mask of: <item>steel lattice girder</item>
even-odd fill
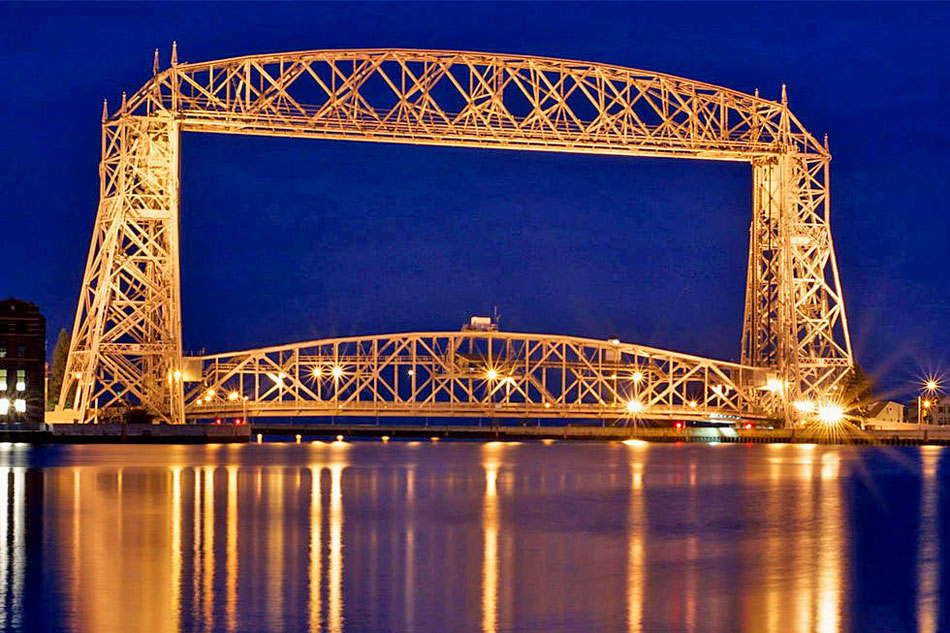
[[[594,418],[619,420],[654,419],[707,419],[711,416],[765,419],[772,413],[763,396],[764,373],[762,369],[628,344],[571,337],[501,332],[436,332],[330,339],[187,359],[201,364],[200,378],[186,396],[188,417],[239,416],[404,416]]]
[[[754,155],[772,155],[789,151],[826,156],[826,150],[798,122],[784,104],[708,84],[663,74],[602,64],[533,57],[464,52],[409,50],[330,50],[251,56],[193,64],[177,64],[158,74],[124,104],[114,117],[168,111],[178,114],[186,131],[307,137],[608,154],[684,157],[747,161]]]
[[[793,116],[784,98],[777,102],[674,76],[601,64],[533,57],[446,51],[396,50],[313,51],[244,57],[197,64],[178,64],[174,50],[171,68],[156,74],[104,123],[100,206],[84,280],[61,402],[78,387],[76,417],[86,422],[96,418],[95,409],[126,401],[144,405],[171,421],[182,421],[181,353],[178,259],[178,133],[190,131],[639,156],[654,156],[752,162],[755,184],[742,362],[769,370],[782,379],[785,408],[794,397],[826,398],[841,385],[853,362],[829,227],[828,152]]]

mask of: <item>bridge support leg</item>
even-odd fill
[[[763,393],[766,404],[778,416],[790,421],[798,415],[794,402],[820,403],[840,400],[853,363],[849,336],[829,225],[827,179],[828,159],[789,154],[753,160],[753,205],[742,348],[742,362],[765,369],[770,375],[771,388]]]
[[[159,420],[172,423],[184,423],[182,373],[179,253],[179,125],[171,116],[162,114],[149,116],[127,116],[103,123],[100,201],[82,285],[60,399],[60,416],[82,422],[105,421],[128,407],[142,407]],[[72,409],[65,413],[62,406],[71,401]]]

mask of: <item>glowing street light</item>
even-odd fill
[[[634,383],[638,383],[642,381],[643,377],[643,374],[639,371],[635,371],[632,375],[632,379]]]
[[[343,371],[342,367],[338,366],[334,366],[331,371],[333,378],[338,379],[343,375]]]
[[[641,401],[634,399],[630,399],[626,404],[626,408],[629,413],[634,414],[641,413],[645,407]]]
[[[815,406],[814,402],[807,400],[798,400],[793,403],[793,405],[798,412],[802,414],[810,413],[814,410]]]
[[[819,419],[822,423],[832,425],[840,423],[844,418],[844,410],[839,406],[832,403],[828,403],[820,406],[819,405],[818,414]]]
[[[927,399],[923,399],[922,395],[918,395],[917,401],[918,427],[921,428],[924,415],[924,409],[929,410],[936,401],[937,392],[940,386],[938,380],[934,377],[928,377],[924,383],[924,389],[930,394]]]
[[[487,370],[486,375],[487,379],[492,381],[497,379],[498,377],[498,373],[494,368]]]

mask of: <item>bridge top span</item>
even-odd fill
[[[664,79],[681,86],[691,86],[701,90],[716,91],[766,107],[781,107],[781,102],[750,94],[726,87],[669,73],[665,73],[607,63],[537,55],[440,49],[385,48],[356,48],[352,49],[314,49],[245,55],[200,62],[184,62],[176,65],[178,72],[195,72],[206,71],[215,67],[239,65],[245,63],[256,63],[267,64],[310,59],[316,60],[333,58],[339,61],[356,60],[374,57],[390,58],[396,61],[436,61],[452,63],[457,60],[483,64],[497,63],[524,64],[535,64],[540,70],[561,69],[583,71],[593,69],[609,72],[617,76]],[[172,72],[170,68],[162,72]]]
[[[784,95],[778,102],[728,88],[668,74],[608,64],[530,55],[419,49],[330,49],[250,55],[203,62],[178,64],[173,49],[172,66],[156,74],[108,119],[115,122],[128,115],[175,114],[185,131],[294,136],[588,153],[607,153],[742,161],[792,152],[827,161],[830,152],[805,129],[789,109]]]

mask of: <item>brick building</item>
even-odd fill
[[[31,303],[12,298],[0,301],[0,425],[42,423],[44,419],[45,403],[45,385],[46,323],[37,306]]]

